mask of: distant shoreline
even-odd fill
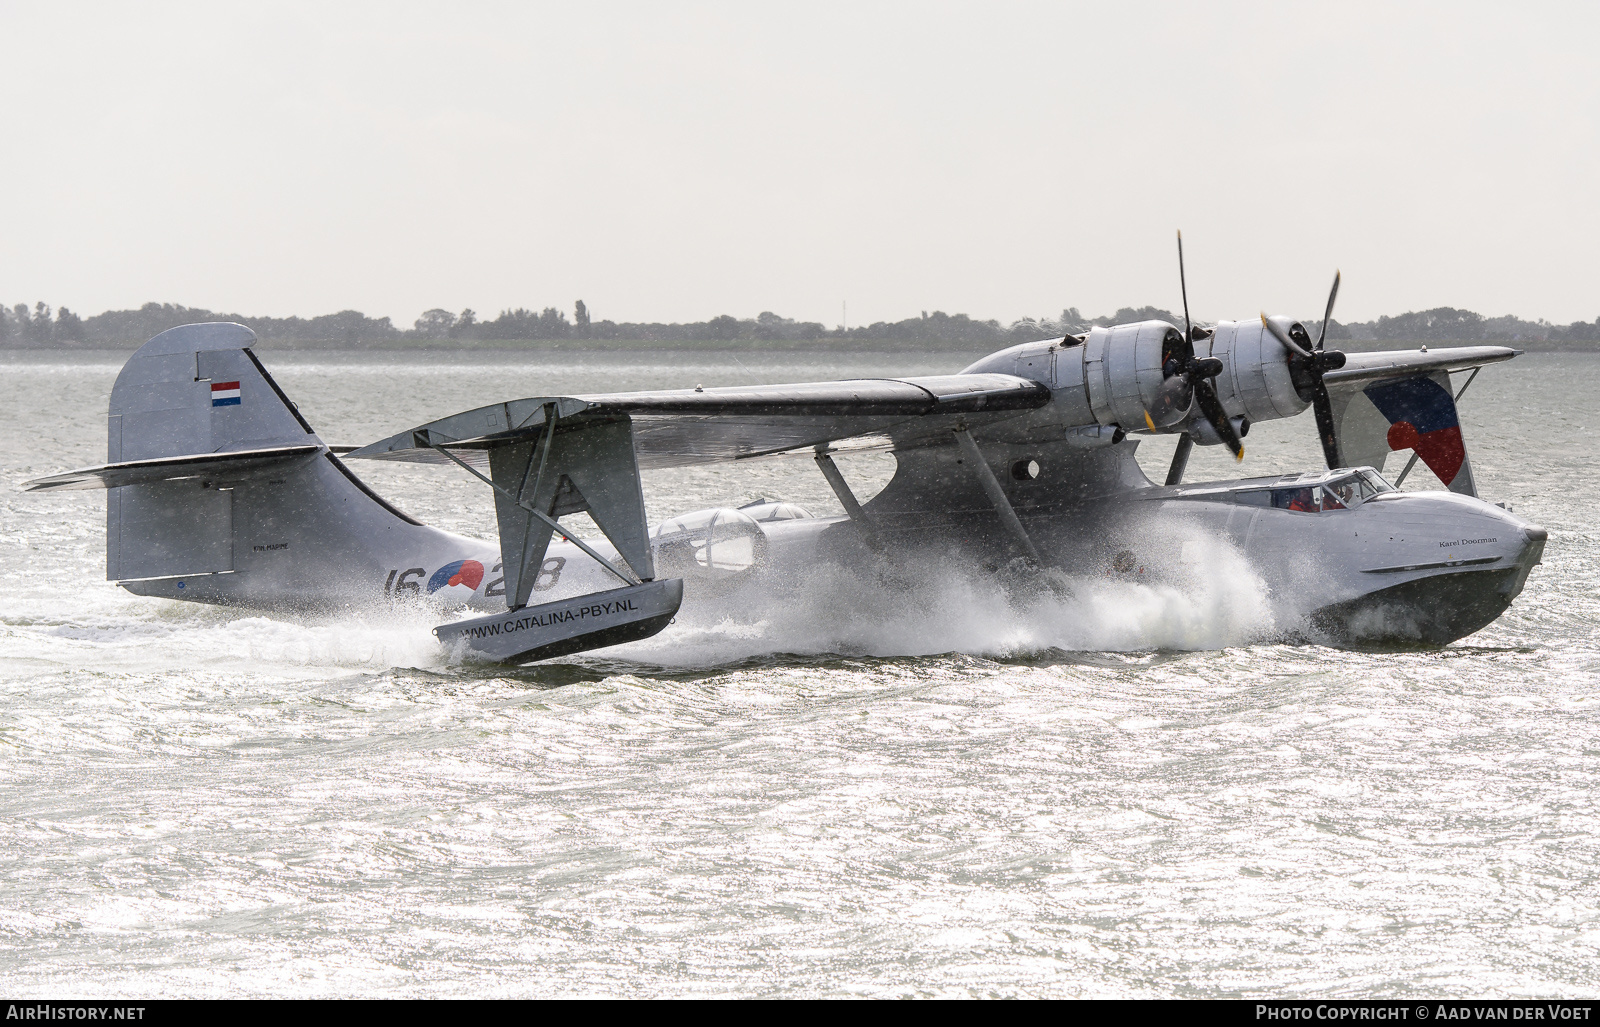
[[[814,342],[791,341],[695,340],[407,340],[355,343],[314,340],[258,339],[250,348],[263,353],[281,352],[358,354],[367,352],[440,355],[454,353],[538,355],[649,352],[729,353],[733,354],[876,353],[917,352],[986,354],[1004,348],[954,341],[905,343],[892,340],[853,340],[825,339]],[[53,343],[45,345],[0,346],[0,353],[133,353],[142,342],[127,344],[83,343]]]
[[[393,353],[438,355],[455,353],[540,355],[649,352],[724,353],[736,354],[757,353],[881,353],[914,352],[984,355],[1015,344],[992,346],[959,340],[923,340],[911,341],[824,338],[810,341],[694,340],[487,340],[469,339],[401,340],[335,344],[325,340],[259,339],[253,348],[263,352]],[[1600,353],[1600,342],[1527,340],[1437,340],[1418,341],[1330,339],[1330,348],[1353,352],[1468,346],[1503,346],[1526,352]],[[122,344],[55,343],[0,347],[0,353],[131,353],[147,340]]]
[[[135,348],[143,341],[182,324],[231,321],[252,328],[262,349],[291,351],[364,350],[391,352],[814,352],[874,352],[991,353],[1022,343],[1107,327],[1153,321],[1183,324],[1182,316],[1155,306],[1119,308],[1114,314],[1090,319],[1071,306],[1056,317],[1025,317],[1009,324],[936,310],[894,322],[830,328],[818,322],[802,322],[767,311],[746,320],[724,314],[702,322],[671,323],[594,321],[584,302],[576,302],[571,320],[558,308],[504,310],[492,321],[481,320],[473,311],[428,310],[408,330],[395,326],[388,317],[372,318],[354,309],[313,317],[255,317],[172,304],[147,303],[135,310],[109,310],[86,318],[64,307],[54,311],[45,302],[0,309],[0,347],[53,348]],[[1508,316],[1487,318],[1471,311],[1442,307],[1345,325],[1330,319],[1325,326],[1329,344],[1354,351],[1461,342],[1503,343],[1532,350],[1583,351],[1600,346],[1600,319],[1562,326]]]

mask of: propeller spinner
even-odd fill
[[[1346,355],[1340,351],[1324,349],[1328,326],[1342,276],[1336,271],[1318,338],[1313,346],[1302,325],[1295,323],[1286,331],[1262,313],[1261,318],[1264,327],[1288,350],[1290,375],[1297,392],[1312,404],[1327,466],[1330,470],[1341,465],[1330,398],[1323,380],[1324,373],[1342,368],[1346,362]]]

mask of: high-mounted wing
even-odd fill
[[[1005,374],[969,374],[911,379],[871,379],[776,386],[659,391],[518,400],[481,407],[439,419],[350,453],[351,457],[456,462],[490,486],[494,492],[508,607],[515,610],[529,603],[537,571],[554,533],[582,548],[623,581],[630,609],[656,575],[645,516],[639,468],[730,460],[773,454],[876,433],[898,444],[1025,413],[1051,401],[1047,386]],[[560,527],[558,517],[585,511],[617,550],[620,563],[612,563]],[[659,617],[669,619],[678,607],[676,598],[660,606]],[[494,628],[472,622],[474,631]],[[825,453],[817,461],[832,466]]]
[[[491,405],[445,417],[356,450],[350,457],[447,463],[444,448],[468,464],[486,466],[488,449],[539,438],[549,410],[563,429],[626,417],[631,423],[639,467],[650,468],[741,459],[806,448],[861,436],[879,435],[901,446],[948,431],[958,419],[974,427],[1045,406],[1051,398],[1047,387],[1031,380],[1004,374],[959,374],[899,379],[865,379],[783,385],[659,391],[525,399]]]
[[[1511,359],[1520,352],[1503,346],[1466,346],[1432,350],[1413,350],[1346,353],[1344,366],[1338,370],[1325,372],[1324,381],[1330,391],[1340,388],[1360,388],[1371,381],[1465,370]]]

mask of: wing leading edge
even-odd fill
[[[1441,347],[1431,351],[1427,349],[1346,353],[1346,362],[1340,370],[1326,372],[1324,381],[1329,390],[1344,389],[1357,390],[1376,380],[1465,370],[1511,359],[1519,354],[1518,350],[1500,346]]]
[[[811,447],[862,436],[879,435],[894,446],[910,445],[954,427],[957,421],[976,426],[1020,415],[1050,402],[1050,390],[1037,382],[1006,374],[959,374],[899,379],[865,379],[779,385],[531,398],[481,407],[436,420],[354,451],[349,457],[443,463],[449,460],[434,447],[446,448],[468,463],[483,465],[489,448],[540,437],[550,410],[559,425],[573,426],[626,417],[632,423],[639,466],[649,468],[744,459]]]

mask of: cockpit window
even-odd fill
[[[1317,484],[1270,489],[1251,487],[1234,492],[1233,502],[1244,505],[1264,506],[1296,512],[1309,513],[1352,509],[1375,496],[1396,491],[1383,477],[1371,468],[1361,468],[1346,472],[1333,480]],[[1297,479],[1293,476],[1288,476],[1289,482]]]
[[[1324,509],[1353,507],[1372,494],[1372,490],[1359,475],[1354,475],[1330,483],[1324,487]],[[1330,502],[1338,504],[1330,507]]]
[[[1367,487],[1371,489],[1373,494],[1378,494],[1395,491],[1394,487],[1376,471],[1371,469],[1365,469],[1361,472],[1363,480]]]
[[[1272,496],[1272,507],[1298,512],[1318,512],[1320,508],[1316,489],[1312,487],[1273,490]]]
[[[1271,505],[1276,508],[1297,512],[1310,513],[1350,509],[1372,494],[1372,490],[1360,476],[1352,476],[1324,485],[1290,488],[1273,490]]]

